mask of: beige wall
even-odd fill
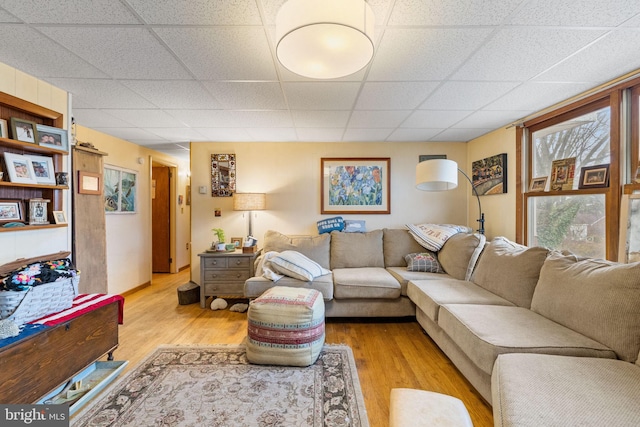
[[[247,236],[248,219],[243,213],[232,211],[232,197],[211,197],[210,154],[236,153],[237,162],[237,192],[267,192],[267,210],[256,212],[253,221],[253,233],[260,241],[266,230],[272,229],[291,234],[317,234],[316,222],[334,215],[320,215],[320,158],[325,157],[391,157],[391,215],[340,215],[346,219],[364,219],[368,230],[390,227],[401,228],[407,223],[433,222],[437,223],[448,222],[472,225],[467,217],[467,188],[461,186],[454,190],[446,192],[423,192],[415,189],[415,168],[420,154],[444,154],[461,165],[467,164],[467,143],[405,143],[191,143],[192,221],[192,237],[193,249],[191,259],[192,279],[199,284],[199,260],[197,254],[209,247],[213,239],[212,228],[224,228],[227,239]],[[222,217],[214,217],[215,208],[222,209]],[[206,188],[205,194],[199,194],[198,190],[201,185]]]
[[[109,293],[121,293],[151,281],[152,238],[151,233],[151,161],[158,161],[166,165],[171,165],[177,167],[176,195],[185,193],[187,183],[188,161],[182,161],[172,157],[82,126],[77,125],[77,141],[90,142],[99,150],[109,154],[104,159],[105,164],[138,171],[137,194],[138,211],[134,214],[106,214],[108,285]],[[190,207],[183,204],[180,208],[177,204],[173,213],[176,220],[176,258],[174,264],[179,268],[189,264],[189,250],[185,248],[190,240],[189,233]],[[143,158],[143,164],[138,163],[137,158]]]
[[[71,227],[11,232],[0,232],[0,265],[16,259],[43,255],[60,251],[71,251]],[[68,96],[66,92],[4,64],[0,63],[0,91],[64,114],[66,121],[68,120]],[[70,219],[70,197],[68,191],[63,191],[63,208]],[[69,171],[70,161],[68,155],[61,171]]]

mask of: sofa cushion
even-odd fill
[[[253,277],[246,280],[244,286],[244,298],[256,298],[263,294],[266,290],[276,286],[284,286],[298,288],[310,288],[315,289],[321,292],[325,301],[332,300],[334,295],[333,276],[331,272],[330,273],[316,278],[310,282],[300,280],[285,276],[276,282],[267,279],[263,277]]]
[[[503,237],[496,237],[484,248],[473,273],[471,280],[480,286],[504,298],[521,307],[530,308],[535,287],[537,283],[542,265],[548,254],[548,249],[540,247],[533,247],[529,248],[510,241]]]
[[[490,305],[449,304],[440,306],[438,324],[443,330],[474,363],[478,368],[490,376],[495,360],[499,354],[510,353],[538,353],[588,357],[616,358],[615,352],[602,344],[522,307]]]
[[[383,231],[383,242],[384,264],[387,267],[404,267],[407,265],[404,257],[408,254],[421,252],[425,250],[411,235],[408,230],[402,229],[391,229],[385,228]]]
[[[448,239],[443,247],[438,253],[438,259],[444,270],[453,277],[460,280],[470,280],[473,270],[486,242],[485,236],[480,234],[473,234],[459,233]]]
[[[501,427],[516,426],[527,427],[552,426],[640,426],[640,367],[618,360],[531,354],[510,354],[499,356],[494,367],[492,378],[493,413],[495,426]]]
[[[369,267],[384,267],[383,246],[383,230],[375,230],[364,233],[351,233],[331,232],[331,238],[330,263],[331,269],[344,268]]]
[[[386,270],[400,283],[401,287],[401,292],[403,296],[407,296],[407,286],[409,281],[416,280],[431,280],[448,279],[452,279],[452,277],[445,273],[416,272],[412,271],[408,271],[406,267],[387,267]]]
[[[278,253],[269,259],[271,266],[275,269],[277,273],[305,281],[311,281],[320,276],[327,275],[330,271],[322,267],[317,263],[297,251],[285,251]]]
[[[628,264],[620,264],[604,260],[588,259],[580,259],[572,255],[563,255],[554,251],[547,259],[541,270],[539,281],[534,293],[531,309],[536,312],[560,324],[577,331],[613,349],[620,359],[633,363],[637,359],[640,348],[640,263]]]
[[[434,273],[445,273],[433,252],[422,252],[420,253],[414,253],[406,255],[405,259],[407,263],[407,270],[410,271],[429,272]]]
[[[301,253],[320,264],[323,268],[330,269],[330,252],[331,234],[324,234],[317,236],[288,236],[273,230],[270,230],[265,233],[263,251],[268,252],[272,251],[281,252],[288,250],[296,251]]]
[[[442,279],[440,280],[412,280],[407,286],[407,294],[412,301],[434,322],[438,322],[438,315],[440,306],[444,304],[474,304],[497,305],[512,306],[512,303],[486,290],[471,282],[454,279]]]
[[[401,297],[401,287],[399,282],[389,273],[384,268],[370,267],[364,267],[362,268],[346,268],[333,270],[334,286],[334,294],[337,299],[360,298],[369,298],[392,299]]]

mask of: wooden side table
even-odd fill
[[[232,252],[206,252],[198,254],[200,258],[200,304],[201,308],[205,307],[206,298],[209,296],[244,296],[244,282],[254,275],[254,263],[257,253],[243,253],[240,249]]]

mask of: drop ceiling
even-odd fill
[[[625,74],[640,68],[640,0],[368,0],[376,15],[375,56],[366,68],[348,77],[329,81],[307,80],[281,67],[275,56],[275,17],[284,0],[0,0],[0,61],[72,93],[73,114],[78,124],[179,157],[188,156],[189,142],[220,141],[346,141],[468,141]]]

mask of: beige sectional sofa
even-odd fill
[[[286,277],[278,281],[278,285],[315,288],[323,292],[328,316],[413,316],[484,398],[493,405],[495,426],[640,425],[640,264],[618,264],[602,260],[586,259],[537,247],[524,247],[499,236],[487,244],[483,236],[461,233],[449,238],[437,255],[446,274],[408,271],[404,258],[406,254],[425,251],[406,230],[386,229],[365,233],[334,233],[317,236],[288,236],[269,231],[265,237],[264,251],[298,250],[332,272],[307,283]],[[244,284],[246,297],[256,297],[275,283],[261,277],[253,277]]]

